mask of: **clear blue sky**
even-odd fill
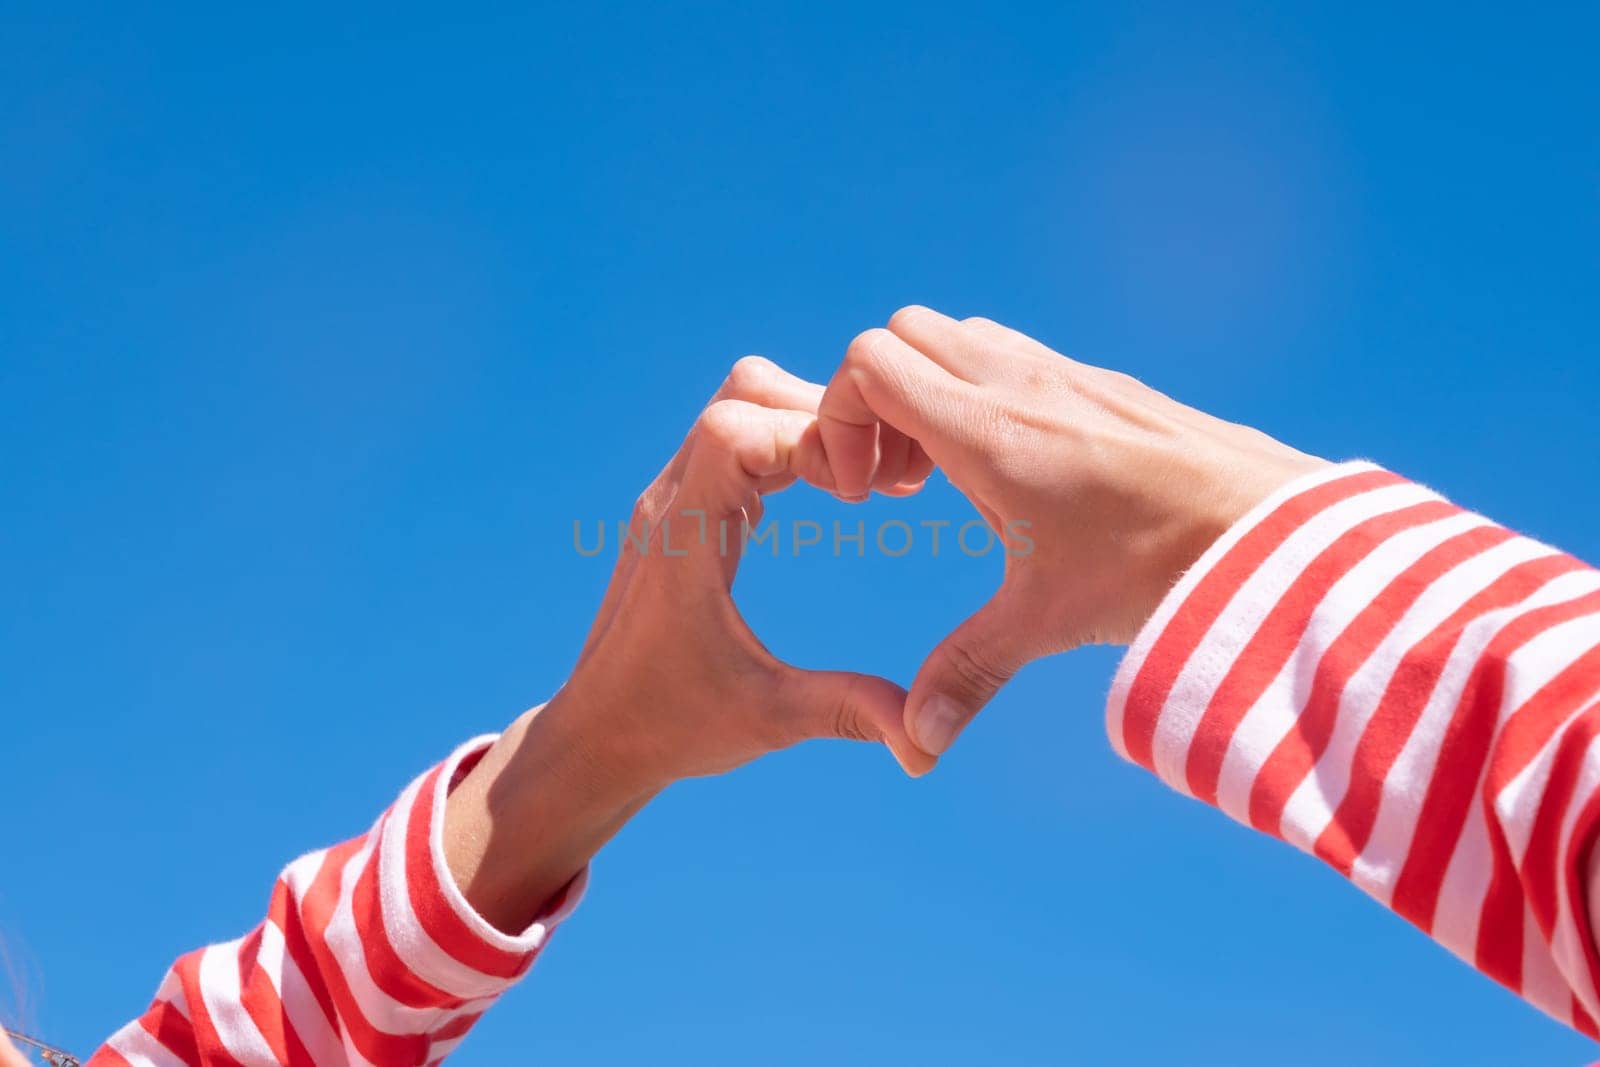
[[[850,337],[908,301],[995,318],[1328,457],[1370,456],[1582,556],[1600,557],[1595,468],[1600,329],[1600,85],[1592,66],[1597,17],[1483,9],[1275,11],[1280,6],[926,5],[564,9],[520,16],[294,6],[248,16],[213,5],[135,18],[121,5],[8,5],[0,18],[0,711],[5,759],[0,933],[23,976],[30,1025],[81,1052],[144,1005],[172,956],[255,923],[276,870],[297,853],[359,832],[404,782],[467,735],[497,727],[560,684],[600,595],[609,565],[571,553],[571,519],[622,516],[736,356],[759,351],[814,379],[827,376]],[[1314,862],[1174,794],[1110,754],[1100,716],[1117,652],[1098,648],[1035,664],[1009,687],[931,778],[905,781],[880,750],[816,744],[666,794],[601,855],[586,906],[459,1054],[459,1063],[931,1064],[1107,1062],[1577,1063],[1595,1050],[1454,960]],[[749,617],[776,650],[807,665],[853,665],[908,682],[926,649],[994,585],[1000,560],[914,554],[902,560],[756,559],[737,587]],[[963,513],[942,482],[916,501],[868,505],[867,519]],[[774,503],[777,518],[847,513],[798,493]]]

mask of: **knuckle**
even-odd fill
[[[858,716],[851,707],[842,704],[833,711],[832,732],[836,738],[863,742],[876,740],[873,734],[864,728]]]
[[[872,328],[860,333],[850,342],[845,355],[845,362],[848,366],[864,369],[875,365],[881,360],[885,344],[892,336],[889,331],[883,328]]]
[[[733,395],[740,395],[750,393],[770,377],[774,364],[759,355],[747,355],[737,360],[732,366],[726,380],[725,391]]]
[[[697,433],[714,444],[729,444],[738,438],[745,421],[745,412],[742,403],[736,400],[722,399],[712,403],[701,413],[696,424]]]
[[[984,697],[1005,685],[1010,679],[1014,671],[1009,670],[989,651],[965,641],[952,641],[948,649],[947,661],[959,684],[965,688],[968,695]]]
[[[900,328],[911,326],[929,312],[925,306],[912,304],[900,308],[889,318],[889,328],[896,331]]]
[[[832,735],[838,738],[857,741],[869,741],[875,739],[875,734],[866,728],[854,696],[860,683],[860,678],[853,678],[837,696],[828,712],[828,722]]]

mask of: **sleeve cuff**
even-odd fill
[[[412,973],[448,996],[465,1000],[497,996],[527,971],[557,925],[573,913],[587,886],[588,869],[579,872],[526,930],[514,935],[503,933],[475,911],[455,881],[445,860],[443,837],[445,803],[451,789],[497,740],[490,734],[464,743],[447,759],[413,783],[400,798],[382,828],[381,877],[385,921],[397,954]]]
[[[1107,705],[1107,726],[1113,745],[1122,756],[1150,770],[1178,791],[1220,806],[1242,821],[1248,821],[1249,785],[1288,724],[1252,720],[1294,705],[1295,701],[1265,699],[1302,681],[1295,672],[1316,655],[1303,644],[1326,646],[1337,634],[1319,632],[1334,623],[1313,616],[1330,592],[1397,531],[1462,514],[1436,494],[1366,461],[1333,465],[1284,485],[1230,528],[1177,583],[1139,633],[1117,671]]]

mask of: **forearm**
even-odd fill
[[[243,939],[185,955],[173,966],[148,1012],[112,1037],[91,1067],[143,1064],[434,1063],[450,1052],[491,1002],[525,972],[553,928],[575,905],[590,857],[660,789],[680,778],[724,773],[772,750],[821,736],[883,741],[913,774],[932,763],[910,743],[903,726],[904,690],[884,679],[842,671],[804,671],[775,659],[743,622],[730,596],[736,558],[712,541],[669,552],[667,526],[679,514],[735,526],[759,506],[759,497],[804,476],[829,485],[812,427],[821,390],[760,360],[741,362],[635,509],[640,541],[629,538],[570,681],[547,706],[522,716],[498,739],[476,741],[415,782],[367,835],[292,863],[276,884],[267,920]]]
[[[1592,751],[1600,710],[1600,573],[1569,556],[1512,532],[1382,470],[1346,467],[1291,486],[1228,533],[1179,584],[1133,644],[1107,707],[1111,734],[1119,749],[1179,789],[1318,856],[1471,963],[1557,1017],[1592,1033],[1596,1005],[1593,936],[1587,901],[1600,763]]]
[[[451,792],[446,805],[444,842],[447,865],[471,906],[503,932],[521,931],[655,792],[625,770],[601,739],[586,734],[576,696],[563,690],[546,705],[520,716]]]

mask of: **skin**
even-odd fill
[[[469,901],[498,928],[520,931],[631,816],[677,779],[720,773],[810,737],[881,741],[912,776],[924,774],[971,718],[1024,663],[1083,643],[1129,641],[1174,581],[1220,533],[1276,488],[1324,463],[1253,431],[1187,408],[1125,376],[1072,361],[1025,336],[987,320],[958,321],[916,306],[856,338],[826,390],[752,356],[738,363],[664,470],[641,496],[608,590],[570,680],[548,705],[520,717],[452,793],[446,809],[446,859]],[[933,650],[908,694],[888,680],[854,673],[805,671],[777,660],[750,631],[730,598],[744,525],[759,526],[763,495],[802,480],[849,500],[916,492],[936,463],[998,532],[1026,531],[1034,550],[1009,556],[995,597]]]
[[[757,357],[742,359],[693,426],[678,452],[638,500],[610,585],[569,681],[546,706],[520,716],[453,791],[445,808],[446,860],[470,903],[502,931],[521,931],[631,816],[677,779],[723,773],[770,752],[816,737],[883,742],[908,773],[920,776],[935,760],[911,742],[903,725],[904,690],[886,679],[851,672],[803,670],[778,660],[746,625],[730,597],[745,526],[759,526],[763,496],[800,480],[834,489],[816,422],[823,386],[801,380]],[[926,456],[905,436],[884,434],[886,460],[852,496],[865,495],[873,485],[895,496],[917,491],[931,469]]]
[[[0,1067],[27,1067],[28,1062],[3,1031],[0,1031]]]
[[[1174,583],[1225,530],[1281,486],[1327,464],[1251,429],[1188,408],[1125,375],[1077,362],[987,318],[957,320],[915,305],[855,338],[826,390],[753,356],[738,362],[670,462],[639,498],[610,584],[568,684],[548,703],[516,719],[447,799],[444,831],[446,862],[471,905],[507,933],[524,930],[630,817],[675,780],[725,773],[766,753],[817,737],[882,742],[911,776],[921,776],[1013,674],[1032,659],[1088,643],[1130,641]],[[1026,529],[1031,551],[1008,555],[1001,585],[989,602],[942,641],[923,664],[909,694],[885,679],[851,672],[802,670],[776,658],[749,629],[731,600],[744,529],[760,526],[763,496],[802,480],[849,500],[917,492],[936,463],[1002,537]],[[1600,913],[1600,849],[1586,858],[1588,914]],[[26,1067],[29,1061],[0,1030],[0,1067]]]
[[[939,756],[1014,673],[1035,658],[1090,643],[1129,643],[1174,583],[1224,531],[1284,484],[1327,465],[1258,431],[1189,408],[1125,375],[1071,360],[1017,331],[983,318],[956,320],[925,307],[909,306],[892,316],[886,329],[870,329],[853,340],[819,407],[819,430],[837,493],[851,499],[880,476],[882,443],[927,453],[997,531],[1024,520],[1037,549],[1026,556],[1009,555],[999,591],[932,651],[913,681],[906,708],[906,729],[924,751]],[[1588,920],[1600,913],[1600,848],[1585,859]]]
[[[907,437],[939,466],[998,533],[1022,528],[1034,544],[1031,553],[1007,555],[1005,575],[994,597],[934,649],[915,678],[906,709],[907,729],[924,752],[940,755],[995,693],[1028,661],[1082,644],[1129,642],[1177,579],[1222,532],[1283,484],[1327,464],[1258,432],[1188,408],[1126,375],[1070,360],[1027,336],[986,319],[956,320],[916,305],[896,312],[885,329],[867,330],[851,343],[819,406],[819,431],[839,495],[854,498],[880,478],[887,451]]]
[[[843,738],[884,743],[907,773],[921,776],[1014,673],[1034,658],[1089,643],[1130,641],[1177,579],[1222,532],[1280,487],[1327,464],[1258,432],[1190,409],[1124,375],[1071,360],[1020,333],[983,318],[958,321],[923,307],[908,307],[855,339],[826,390],[752,356],[739,362],[661,474],[639,498],[612,580],[568,684],[547,705],[519,716],[449,796],[445,821],[445,859],[470,903],[502,931],[522,931],[628,819],[675,780],[727,772],[768,752],[814,738]],[[804,671],[775,658],[747,626],[731,600],[743,528],[759,526],[763,497],[801,479],[848,500],[916,492],[936,463],[1001,535],[1025,528],[1033,551],[1009,555],[999,591],[928,656],[909,694],[885,679],[845,671]],[[1587,860],[1589,913],[1600,911],[1600,854]],[[24,1067],[27,1059],[0,1033],[0,1067]]]

